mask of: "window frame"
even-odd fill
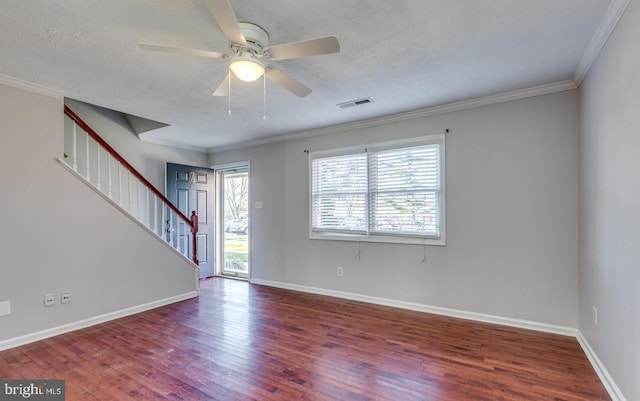
[[[436,134],[399,140],[381,142],[358,146],[353,146],[320,151],[308,152],[308,174],[309,178],[308,199],[309,238],[312,239],[385,243],[428,245],[446,246],[446,206],[445,137],[444,133]],[[367,175],[365,205],[366,233],[361,234],[357,233],[322,232],[313,229],[313,160],[317,159],[354,154],[388,150],[411,147],[416,146],[439,144],[439,209],[440,233],[439,237],[432,237],[413,234],[404,234],[400,233],[396,235],[370,234],[370,227],[370,174],[369,157],[367,154]]]

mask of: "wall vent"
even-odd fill
[[[361,98],[363,99],[359,99],[341,103],[340,103],[336,105],[340,108],[346,108],[368,104],[373,102],[373,100],[369,98]]]

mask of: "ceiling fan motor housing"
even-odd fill
[[[245,22],[240,22],[239,24],[241,32],[244,36],[247,43],[246,49],[254,55],[257,56],[262,56],[268,45],[269,37],[268,33],[262,28],[256,24]],[[238,50],[243,49],[238,46]],[[236,45],[232,45],[232,47]]]

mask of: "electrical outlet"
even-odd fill
[[[593,322],[594,326],[598,326],[598,311],[596,307],[594,305],[593,308]]]
[[[337,276],[343,276],[343,268],[342,266],[338,266],[337,269]]]
[[[71,302],[70,292],[63,292],[61,295],[61,299],[60,303],[63,304],[67,304]]]
[[[54,306],[55,302],[55,294],[48,294],[44,295],[44,305],[45,307],[49,307]]]

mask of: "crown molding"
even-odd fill
[[[273,143],[310,137],[332,133],[337,133],[409,120],[485,106],[543,95],[569,90],[578,88],[572,80],[565,80],[548,84],[492,95],[407,112],[326,127],[296,132],[243,143],[219,147],[213,147],[206,150],[211,153],[231,150]]]
[[[17,78],[2,74],[0,74],[0,84],[3,84],[9,86],[38,94],[56,98],[60,98],[64,97],[64,93],[58,90],[46,87],[42,85],[27,81]]]
[[[630,0],[612,0],[599,26],[586,49],[579,63],[573,78],[573,80],[579,87],[585,77],[609,38],[630,2]]]

